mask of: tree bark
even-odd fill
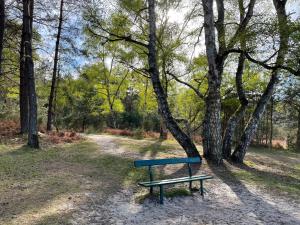
[[[274,89],[275,86],[278,80],[278,72],[277,70],[272,72],[271,80],[270,80],[268,85],[265,91],[258,102],[250,120],[247,125],[240,140],[238,145],[235,149],[231,157],[232,160],[239,163],[242,163],[246,153],[246,151],[251,142],[254,135],[256,131],[265,109],[268,102],[272,96]]]
[[[231,159],[236,162],[241,163],[243,162],[248,146],[249,146],[256,131],[259,123],[261,119],[267,105],[272,96],[275,87],[278,81],[278,73],[279,73],[278,69],[274,69],[271,74],[271,78],[263,94],[260,98],[252,115],[244,131],[239,143],[232,154]],[[274,5],[276,10],[278,23],[280,40],[280,44],[276,61],[276,66],[280,66],[284,63],[284,59],[287,51],[288,43],[288,38],[286,30],[287,18],[286,12],[285,10],[286,0],[280,1],[282,0],[273,0]]]
[[[155,4],[155,0],[148,0],[149,25],[149,38],[148,51],[149,51],[148,55],[149,71],[151,78],[152,83],[156,96],[161,114],[163,117],[165,123],[170,131],[174,137],[184,149],[188,157],[200,157],[199,153],[196,148],[196,147],[189,137],[183,132],[176,122],[171,113],[164,90],[161,83],[159,76],[159,72],[157,62],[156,39],[156,27]]]
[[[37,103],[35,87],[34,69],[34,65],[32,57],[32,26],[33,18],[34,0],[23,0],[23,15],[24,37],[24,47],[25,59],[24,74],[27,74],[28,78],[28,83],[29,115],[28,138],[28,146],[35,148],[39,148],[38,134],[37,123]]]
[[[223,139],[223,144],[222,149],[223,157],[226,159],[230,158],[234,133],[236,128],[238,124],[244,117],[244,115],[248,105],[248,100],[247,100],[243,86],[243,77],[245,58],[246,60],[245,56],[242,52],[239,57],[238,65],[235,80],[237,92],[240,104],[239,108],[238,108],[228,121],[225,131]],[[239,0],[240,22],[240,24],[242,24],[245,18],[245,11],[244,2],[243,0]],[[240,40],[241,49],[245,49],[246,45],[246,41],[242,38]]]
[[[55,52],[54,61],[53,73],[52,77],[51,88],[49,98],[48,105],[47,131],[51,131],[52,127],[53,117],[53,102],[56,85],[57,75],[58,56],[59,54],[59,46],[60,42],[62,25],[63,17],[63,8],[64,0],[61,0],[60,5],[60,10],[59,21],[58,30],[56,38]]]
[[[243,71],[245,59],[245,57],[242,53],[239,58],[239,62],[237,71],[236,76],[236,80],[237,92],[239,97],[240,105],[239,107],[231,117],[228,122],[227,125],[223,139],[223,145],[222,147],[223,157],[227,159],[230,158],[231,154],[232,144],[233,140],[234,132],[238,124],[244,116],[246,110],[248,105],[248,101],[246,98],[243,87],[242,80]]]
[[[166,126],[163,120],[162,116],[159,117],[161,117],[160,120],[160,134],[159,139],[162,140],[167,140],[168,136],[168,131]]]
[[[208,77],[208,92],[207,96],[205,100],[206,104],[206,108],[205,113],[203,124],[203,141],[204,157],[213,161],[217,164],[221,163],[222,159],[222,149],[221,145],[222,141],[221,119],[220,111],[221,113],[221,97],[220,93],[221,77],[223,70],[224,59],[222,57],[218,57],[215,41],[215,25],[213,11],[213,1],[209,0],[202,0],[204,12],[204,24],[205,36],[206,54],[209,66]],[[224,31],[222,28],[218,30]]]
[[[272,149],[273,147],[273,116],[274,104],[274,100],[275,99],[271,98],[270,113],[270,129],[269,144],[269,148]]]
[[[24,56],[25,50],[25,44],[24,46],[25,40],[25,27],[23,24],[22,28],[22,32],[20,46],[20,55],[19,59],[20,75],[19,96],[19,101],[20,121],[20,134],[24,134],[28,132],[29,118],[28,113],[29,109],[28,94],[28,77],[26,73],[25,72],[25,54]]]
[[[3,48],[4,38],[5,22],[5,0],[0,0],[0,76],[2,75],[2,71],[3,55]]]
[[[57,112],[57,102],[58,90],[61,76],[60,78],[60,65],[58,65],[57,76],[56,86],[54,94],[54,97],[53,110],[55,116]],[[57,133],[58,131],[59,133],[58,122],[57,124],[57,119],[56,115],[53,119],[53,123],[55,127]]]

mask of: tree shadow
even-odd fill
[[[227,185],[230,187],[230,188],[244,205],[249,205],[255,203],[255,208],[251,208],[251,212],[255,214],[260,220],[264,221],[264,218],[272,218],[275,216],[282,215],[290,221],[286,224],[300,224],[300,220],[285,213],[281,211],[256,194],[251,192],[245,185],[242,181],[238,179],[228,167],[224,163],[220,166],[216,166],[210,162],[208,162],[208,166],[213,173]],[[245,166],[241,166],[242,170]]]
[[[254,175],[262,179],[269,179],[271,180],[280,182],[282,184],[288,183],[296,186],[300,189],[300,179],[298,179],[294,177],[278,173],[269,171],[265,171],[257,169],[258,168],[251,167],[245,164],[240,164],[229,161],[228,162],[229,164],[235,167],[245,171],[249,172]],[[290,170],[290,172],[293,172],[293,170]]]
[[[123,188],[125,182],[134,183],[146,177],[146,171],[137,171],[133,166],[133,160],[113,155],[98,155],[97,157],[92,153],[98,151],[98,146],[94,147],[89,145],[85,146],[81,144],[73,144],[64,148],[48,150],[32,150],[25,147],[24,146],[2,153],[0,162],[4,168],[0,168],[0,180],[8,180],[6,184],[2,183],[0,190],[0,223],[8,224],[14,220],[27,215],[32,212],[39,214],[42,210],[46,210],[50,204],[61,198],[68,202],[68,196],[73,197],[80,193],[91,192],[100,194],[101,198],[96,201],[105,201],[109,196],[114,194]],[[89,205],[89,200],[83,195],[84,200],[79,204]],[[41,220],[47,220],[47,218],[41,218]],[[57,213],[57,217],[61,216]],[[56,213],[53,217],[55,219]]]

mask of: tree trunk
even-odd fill
[[[270,114],[270,129],[269,144],[269,148],[272,149],[273,147],[273,116],[274,104],[274,100],[275,99],[271,98]]]
[[[159,139],[162,140],[167,140],[168,136],[168,131],[163,119],[163,118],[160,114],[160,134]]]
[[[56,86],[54,94],[53,112],[54,112],[55,117],[53,119],[53,123],[55,127],[56,131],[56,132],[60,132],[59,131],[57,120],[56,114],[57,112],[57,100],[58,90],[60,79],[61,78],[60,75],[60,65],[58,65],[57,76]]]
[[[261,97],[246,127],[239,143],[232,155],[231,159],[236,162],[242,163],[247,149],[250,144],[255,133],[257,129],[268,102],[270,99],[273,93],[274,88],[278,80],[278,71],[273,71],[271,79],[265,91]]]
[[[233,142],[234,132],[238,124],[244,116],[245,111],[247,107],[247,105],[241,105],[232,116],[229,120],[227,125],[223,139],[223,145],[222,149],[223,157],[226,159],[230,158],[231,154],[232,144]]]
[[[246,97],[243,85],[243,77],[245,58],[246,60],[245,55],[241,53],[239,57],[238,65],[236,74],[235,79],[236,87],[240,105],[239,107],[231,117],[228,122],[227,125],[223,139],[223,145],[222,147],[223,157],[227,159],[230,158],[231,154],[233,139],[234,134],[237,126],[244,117],[244,115],[248,105],[248,101]],[[245,12],[244,1],[242,0],[238,1],[239,5],[240,19],[240,24],[242,24],[245,18]],[[246,46],[246,42],[244,38],[240,38],[240,43],[241,49],[245,50]]]
[[[20,47],[20,57],[19,61],[20,65],[20,77],[19,96],[19,100],[20,120],[20,134],[24,134],[28,132],[29,119],[28,114],[29,109],[28,94],[28,77],[26,73],[25,72],[25,58],[24,54],[25,50],[24,48],[25,32],[25,26],[23,26],[22,29],[22,33]]]
[[[55,52],[54,61],[53,73],[51,87],[49,98],[48,107],[48,112],[47,127],[47,131],[51,131],[52,127],[53,118],[53,102],[56,85],[57,74],[58,56],[59,52],[59,48],[61,33],[63,17],[63,8],[64,0],[61,0],[60,9],[59,21],[57,37],[56,38]]]
[[[220,89],[223,66],[224,62],[222,58],[218,56],[215,43],[215,25],[213,11],[213,1],[207,0],[202,0],[204,12],[204,23],[205,37],[206,53],[208,61],[209,66],[208,77],[208,94],[206,100],[206,107],[204,119],[203,124],[203,141],[204,157],[213,161],[217,164],[221,163],[222,159],[222,149],[221,145],[222,141],[221,118],[220,120],[221,104]]]
[[[248,105],[248,101],[245,95],[242,79],[244,68],[245,57],[242,53],[239,57],[239,61],[237,70],[236,75],[236,83],[237,93],[239,98],[240,104],[239,108],[236,111],[231,117],[228,122],[223,139],[223,145],[222,147],[223,157],[227,159],[230,157],[231,153],[234,132],[238,124],[244,116],[246,109]],[[243,45],[244,46],[245,45],[241,43],[241,45]]]
[[[266,89],[261,97],[258,102],[250,120],[247,125],[244,131],[240,141],[234,152],[231,157],[234,162],[242,163],[245,157],[246,151],[252,140],[267,104],[271,98],[276,84],[278,80],[278,69],[274,69],[272,72],[271,78],[268,84]],[[276,0],[272,0],[276,10],[278,23],[280,40],[280,44],[276,61],[276,66],[283,65],[285,56],[287,51],[288,43],[288,38],[286,30],[287,18],[285,9],[286,1]]]
[[[28,146],[35,148],[39,148],[38,134],[37,123],[37,102],[35,89],[34,66],[32,55],[32,28],[33,16],[34,0],[23,0],[23,17],[24,35],[25,63],[24,70],[24,74],[27,74],[28,78],[28,83],[29,115],[28,138]]]
[[[3,55],[3,48],[4,38],[5,22],[5,0],[0,0],[0,76],[2,75],[2,71]]]
[[[297,132],[296,147],[296,152],[300,152],[300,109],[298,112],[298,125]]]
[[[117,125],[117,115],[114,109],[113,110],[113,106],[110,106],[110,113],[111,121],[113,128],[117,129],[115,128],[119,127]]]
[[[182,131],[174,119],[171,113],[164,90],[161,84],[159,76],[159,72],[157,63],[156,40],[156,29],[155,6],[155,0],[148,0],[149,25],[149,43],[148,47],[149,53],[148,55],[149,71],[151,78],[152,83],[156,96],[161,114],[167,127],[174,137],[184,149],[188,157],[200,157],[199,153],[196,148],[196,147],[189,137]]]

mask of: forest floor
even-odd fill
[[[163,142],[152,139],[140,140],[109,135],[87,135],[85,140],[67,144],[57,144],[53,146],[46,146],[39,150],[32,150],[19,145],[0,145],[0,225],[20,224],[24,225],[101,224],[273,224],[300,224],[300,155],[285,151],[261,149],[251,149],[247,155],[245,165],[239,166],[225,162],[223,166],[218,167],[208,164],[204,159],[203,166],[194,168],[194,172],[198,174],[211,174],[215,178],[204,183],[208,191],[203,199],[197,191],[190,194],[186,185],[182,184],[167,188],[167,197],[164,205],[158,204],[157,197],[149,197],[147,189],[137,186],[138,181],[147,179],[147,171],[143,169],[135,169],[132,162],[136,159],[146,159],[170,157],[185,157],[184,153],[176,143],[168,140]],[[156,176],[161,177],[178,177],[187,174],[187,168],[181,165],[173,166],[157,167]],[[199,188],[195,182],[194,186]]]

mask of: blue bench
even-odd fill
[[[192,189],[192,182],[195,181],[200,181],[200,192],[203,197],[203,193],[204,195],[203,181],[208,179],[212,179],[214,177],[207,175],[194,175],[193,177],[192,173],[191,164],[197,164],[201,163],[201,159],[198,157],[195,157],[191,158],[172,158],[164,159],[142,160],[138,160],[134,161],[134,166],[138,168],[139,167],[148,167],[149,177],[149,181],[141,182],[137,183],[140,185],[144,187],[150,188],[150,194],[153,194],[153,187],[159,187],[160,191],[160,197],[159,195],[160,203],[161,204],[163,204],[163,194],[164,196],[163,189],[164,185],[174,184],[181,183],[189,183],[189,187],[191,191]],[[165,165],[169,165],[171,164],[187,164],[189,176],[185,177],[176,178],[161,180],[153,180],[153,176],[152,167],[155,166]]]

